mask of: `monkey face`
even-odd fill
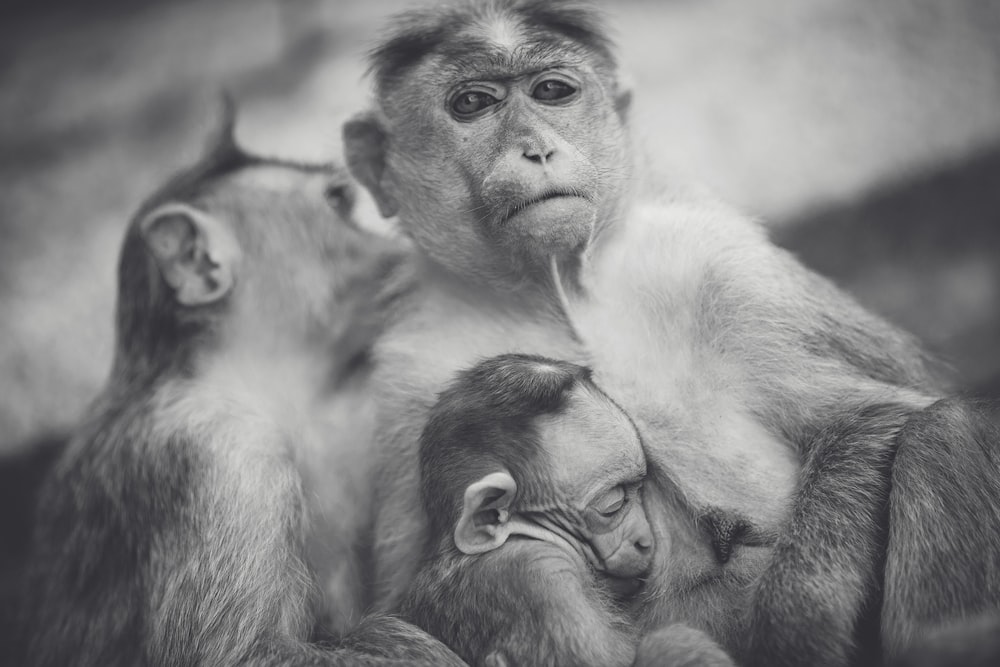
[[[352,121],[345,128],[348,162],[379,203],[384,214],[396,214],[421,249],[448,268],[474,277],[522,272],[549,266],[550,259],[565,260],[585,251],[600,222],[611,218],[629,172],[623,122],[617,106],[615,83],[601,74],[586,50],[566,39],[539,34],[510,17],[492,17],[465,27],[446,48],[430,53],[393,86],[381,88],[380,115]]]
[[[623,596],[637,591],[653,563],[654,539],[642,497],[642,485],[646,475],[646,461],[639,437],[631,420],[610,398],[588,381],[566,390],[560,408],[532,417],[532,435],[522,434],[537,457],[516,463],[511,457],[509,440],[480,438],[480,450],[491,452],[506,464],[460,488],[462,510],[454,527],[453,540],[458,550],[470,556],[501,548],[511,536],[525,537],[559,547],[564,557],[584,570],[589,569],[606,577],[612,591]],[[526,391],[534,384],[551,388],[551,378],[564,383],[563,369],[548,367],[536,357],[527,361],[544,380],[502,365],[505,374],[464,379],[461,419],[468,419],[470,395],[482,399],[475,384],[493,380],[490,390],[496,392],[496,382],[516,382],[507,392]],[[445,411],[433,417],[433,431],[440,437],[459,415]],[[511,396],[504,405],[492,411],[507,411],[507,418],[515,421],[520,398]],[[537,388],[539,400],[552,400],[548,393]],[[442,444],[444,440],[425,440],[424,447]],[[501,357],[482,363],[476,370],[505,358]],[[467,433],[456,447],[466,447]],[[429,460],[423,460],[422,471],[429,470]],[[452,396],[442,398],[451,409]]]
[[[646,473],[646,464],[640,440],[633,424],[624,413],[605,396],[586,390],[579,390],[574,393],[564,414],[550,418],[540,426],[543,440],[552,458],[559,490],[563,493],[562,503],[567,509],[558,513],[559,521],[567,524],[566,531],[581,536],[591,554],[589,560],[599,572],[629,588],[629,583],[647,574],[652,564],[654,540],[643,499],[642,488]]]

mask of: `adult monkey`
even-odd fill
[[[356,412],[361,405],[350,398],[359,375],[356,361],[379,322],[365,313],[380,301],[371,289],[400,257],[351,225],[351,189],[341,169],[256,158],[235,147],[231,115],[219,140],[205,159],[170,182],[140,209],[125,235],[119,268],[116,353],[109,381],[50,475],[41,494],[24,601],[21,665],[461,665],[445,646],[413,626],[389,617],[369,617],[335,648],[308,641],[324,637],[325,613],[342,614],[354,625],[363,606],[351,584],[354,540],[365,518],[350,484],[365,484],[364,435],[329,431],[341,412]]]
[[[722,640],[747,664],[842,665],[865,658],[865,617],[875,609],[881,625],[875,649],[895,656],[925,625],[995,607],[1000,599],[1000,516],[996,429],[963,404],[945,399],[916,344],[770,244],[759,228],[713,201],[665,199],[627,211],[631,160],[624,127],[629,94],[619,88],[612,48],[596,14],[574,3],[509,0],[410,12],[394,20],[386,39],[371,54],[377,105],[344,126],[348,164],[387,216],[394,214],[422,252],[422,285],[380,346],[383,467],[375,527],[376,573],[381,603],[391,607],[404,590],[421,547],[423,520],[418,509],[415,452],[423,415],[452,372],[484,356],[519,350],[586,362],[597,379],[635,417],[649,449],[651,516],[661,549],[646,613],[650,628],[674,620],[694,623]]]

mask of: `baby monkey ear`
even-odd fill
[[[222,221],[183,203],[169,203],[155,209],[139,223],[140,232],[165,281],[173,290],[176,301],[185,306],[206,305],[217,301],[230,293],[234,285],[235,267],[239,254],[237,243]]]
[[[468,555],[480,554],[494,549],[504,544],[510,533],[510,514],[509,509],[517,490],[516,482],[507,471],[488,474],[465,489],[463,510],[454,532],[455,544],[459,550]]]

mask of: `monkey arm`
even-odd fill
[[[165,429],[146,413],[150,406],[137,400],[128,410],[108,412],[105,424],[73,443],[44,490],[26,593],[25,642],[21,665],[225,665],[461,665],[444,646],[408,625],[375,623],[360,627],[350,646],[330,650],[311,643],[314,582],[303,555],[307,507],[297,470],[281,435],[252,414],[228,415],[202,412],[197,419],[179,423],[160,413]],[[379,635],[380,652],[363,653],[365,633]]]
[[[965,667],[994,667],[1000,663],[1000,615],[995,610],[983,614],[964,617],[959,621],[951,621],[932,628],[920,628],[920,635],[914,638],[902,653],[893,656],[885,662],[892,667],[951,667],[959,664]]]
[[[886,653],[892,658],[922,638],[936,626],[1000,607],[1000,430],[978,406],[953,399],[939,401],[911,417],[902,430],[893,468],[889,508],[889,532],[882,612],[882,639]],[[978,663],[971,659],[952,664],[994,664],[985,659]],[[995,659],[1000,653],[997,641],[993,641]]]
[[[545,559],[536,556],[527,564],[522,583],[513,589],[522,610],[515,613],[516,622],[511,634],[499,639],[493,650],[507,658],[511,665],[536,664],[602,666],[631,665],[634,656],[635,636],[623,622],[622,616],[614,611],[608,599],[580,571],[557,568],[564,567],[562,558],[547,564]]]
[[[639,645],[633,667],[655,667],[666,665],[673,667],[734,667],[735,663],[716,642],[703,632],[681,624],[674,624],[663,627],[645,635]]]
[[[850,412],[824,430],[812,445],[793,503],[792,515],[775,548],[773,557],[758,583],[750,611],[750,628],[745,656],[747,666],[814,665],[853,665],[854,648],[864,612],[877,594],[890,489],[890,470],[899,432],[911,412],[907,406],[886,404],[869,406],[857,412]]]
[[[472,665],[565,665],[623,667],[632,664],[637,638],[607,598],[596,588],[589,572],[581,572],[579,564],[568,558],[558,547],[536,540],[509,540],[502,548],[476,556],[456,556],[448,554],[432,557],[419,572],[402,604],[403,616],[438,637]]]
[[[977,407],[949,398],[916,413],[902,406],[872,406],[831,426],[818,437],[795,501],[793,516],[758,587],[752,609],[748,665],[800,664],[804,656],[815,665],[848,665],[862,658],[854,651],[857,644],[870,660],[882,652],[887,659],[915,658],[914,645],[924,646],[931,655],[948,655],[948,637],[938,638],[928,632],[978,613],[995,610],[1000,599],[1000,431]],[[967,640],[983,645],[989,634],[970,625]],[[968,664],[990,664],[996,653],[977,658],[969,652]],[[944,657],[932,664],[950,664]]]

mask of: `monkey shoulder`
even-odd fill
[[[502,548],[486,554],[481,558],[483,567],[512,568],[519,571],[519,578],[542,585],[543,580],[556,581],[561,585],[580,585],[594,579],[594,574],[581,559],[580,556],[554,544],[539,540],[527,538],[515,538],[507,541]]]
[[[660,197],[639,202],[625,223],[593,258],[585,281],[591,298],[577,307],[583,330],[599,334],[613,321],[616,336],[643,336],[648,339],[640,349],[653,349],[671,361],[671,368],[684,370],[692,358],[715,360],[727,376],[751,388],[750,394],[781,400],[788,396],[839,397],[859,392],[868,396],[894,386],[928,390],[935,385],[921,350],[912,338],[869,311],[769,240],[761,224],[719,202],[693,197],[689,199]],[[605,349],[623,349],[612,344],[606,331],[596,344]],[[926,402],[922,395],[903,397],[918,404]]]
[[[445,551],[427,559],[416,576],[403,604],[403,613],[456,649],[461,655],[482,657],[483,653],[499,651],[517,664],[551,664],[540,656],[564,656],[574,652],[579,638],[568,628],[590,628],[595,634],[584,641],[619,640],[619,636],[609,633],[608,625],[614,625],[617,618],[596,583],[595,575],[579,558],[552,544],[537,540],[514,538],[498,549],[474,556]],[[584,664],[610,664],[603,660]]]
[[[773,297],[775,293],[788,289],[788,280],[782,267],[775,269],[780,251],[769,242],[762,226],[755,220],[711,199],[664,196],[646,198],[635,205],[626,219],[595,252],[586,275],[587,286],[606,299],[623,299],[628,294],[650,306],[668,303],[675,314],[680,306],[694,310],[708,294],[719,296],[738,293],[744,300],[744,307]]]

